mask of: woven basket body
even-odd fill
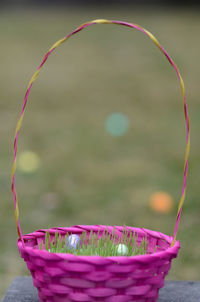
[[[34,285],[38,290],[38,294],[41,301],[46,302],[91,301],[120,302],[156,302],[159,290],[164,284],[164,279],[170,268],[172,259],[177,257],[180,246],[176,238],[177,231],[183,204],[185,197],[188,163],[190,145],[189,122],[184,85],[182,78],[176,65],[166,51],[152,34],[138,25],[121,21],[99,19],[83,24],[65,37],[54,44],[49,50],[44,57],[30,81],[25,96],[24,101],[16,128],[14,144],[14,156],[12,172],[12,188],[15,211],[15,219],[19,238],[18,241],[18,246],[21,256],[25,261],[32,275]],[[173,237],[157,232],[146,229],[127,227],[127,229],[138,234],[137,240],[138,244],[147,236],[149,248],[149,254],[137,256],[114,256],[110,257],[96,256],[83,256],[70,254],[56,253],[48,252],[46,249],[40,250],[41,241],[45,242],[45,235],[48,230],[52,239],[56,238],[54,233],[59,232],[63,238],[67,233],[80,235],[85,232],[88,238],[91,231],[101,237],[105,228],[111,234],[113,230],[113,226],[93,225],[78,225],[66,228],[42,229],[26,235],[23,235],[20,227],[18,202],[15,185],[16,158],[18,137],[31,88],[45,62],[53,51],[70,37],[93,24],[115,24],[122,25],[139,30],[149,37],[165,56],[177,74],[180,84],[182,94],[186,124],[187,134],[187,142],[186,146],[183,187],[179,203],[174,233]],[[116,226],[116,244],[123,235],[123,226]],[[156,253],[154,251],[157,246]]]
[[[23,248],[21,240],[18,241],[18,247],[22,256],[26,262],[28,268],[32,275],[34,285],[38,290],[38,294],[41,301],[46,302],[88,301],[123,302],[133,301],[136,302],[155,302],[158,297],[158,291],[164,284],[164,279],[171,266],[171,260],[177,256],[180,246],[178,240],[171,248],[172,238],[161,233],[145,229],[140,229],[131,227],[127,227],[128,230],[132,230],[138,234],[138,244],[146,235],[149,242],[150,255],[132,256],[128,257],[124,256],[114,257],[90,256],[76,256],[72,254],[50,253],[45,250],[39,250],[40,242],[45,240],[45,234],[47,230],[39,230],[27,235],[23,236],[25,245]],[[106,227],[111,234],[114,227],[99,225],[79,225],[66,228],[54,228],[49,231],[53,239],[57,231],[64,237],[67,232],[80,235],[86,231],[88,235],[91,230],[101,236]],[[123,226],[116,226],[117,233],[116,242],[118,242],[123,230]],[[153,252],[157,246],[156,254]]]

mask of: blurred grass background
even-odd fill
[[[165,58],[148,38],[138,31],[113,25],[94,25],[73,37],[53,53],[32,88],[19,140],[18,154],[28,149],[39,155],[41,162],[39,169],[34,173],[28,174],[17,171],[16,183],[20,206],[20,219],[23,233],[28,233],[40,228],[81,224],[123,224],[157,230],[172,236],[176,218],[176,208],[181,194],[186,136],[185,121],[179,84],[176,74]],[[17,249],[17,236],[14,219],[14,209],[10,187],[10,177],[12,164],[14,132],[23,101],[24,94],[31,76],[52,44],[84,22],[98,18],[117,19],[140,24],[154,34],[176,62],[181,72],[186,86],[191,130],[191,151],[186,199],[182,214],[178,235],[182,247],[178,259],[174,261],[168,278],[176,280],[199,280],[200,264],[200,246],[199,235],[200,221],[199,180],[200,152],[199,132],[200,120],[199,95],[200,91],[199,84],[200,71],[198,58],[200,50],[199,32],[200,26],[199,12],[190,10],[146,9],[141,10],[127,7],[118,9],[88,9],[38,10],[0,11],[0,32],[1,42],[0,61],[1,65],[0,80],[0,185],[1,191],[0,214],[0,295],[4,294],[13,278],[19,275],[30,275]],[[175,201],[175,209],[169,214],[158,214],[149,209],[148,203],[150,194],[160,190],[168,192]],[[113,112],[120,112],[126,115],[130,122],[129,130],[124,136],[112,137],[105,129],[106,118]]]

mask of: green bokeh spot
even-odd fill
[[[127,131],[129,127],[129,120],[127,116],[121,113],[111,113],[107,118],[105,124],[106,129],[109,134],[113,136],[120,136],[124,135]]]

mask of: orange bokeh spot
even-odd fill
[[[156,192],[154,193],[150,196],[149,205],[151,209],[157,212],[164,213],[168,213],[172,211],[174,203],[172,197],[168,193],[160,191],[161,192]]]

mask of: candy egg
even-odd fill
[[[127,246],[123,244],[119,244],[118,246],[117,244],[117,253],[121,255],[125,255],[128,254],[128,250]]]
[[[79,245],[80,241],[80,237],[78,235],[74,234],[73,234],[69,236],[68,235],[66,247],[68,248],[69,247],[71,249],[77,249],[75,248]]]

